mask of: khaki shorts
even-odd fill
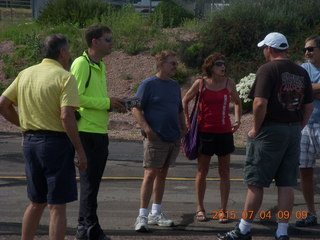
[[[175,142],[167,142],[163,141],[158,137],[156,137],[156,138],[150,141],[146,138],[145,138],[143,143],[144,145],[144,156],[143,167],[146,168],[162,168],[165,166],[174,166],[177,157],[180,151],[180,144],[181,140],[179,139]]]

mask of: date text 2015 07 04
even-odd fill
[[[300,211],[291,212],[287,211],[279,211],[275,213],[274,213],[270,210],[265,211],[261,209],[255,216],[255,218],[263,220],[265,219],[267,220],[272,218],[275,217],[280,220],[283,219],[291,219],[289,218],[294,217],[297,219],[304,219],[308,216],[307,215],[308,212],[304,210]],[[241,214],[237,214],[237,212],[235,211],[224,211],[220,210],[222,211],[212,211],[213,217],[212,215],[212,219],[228,218],[229,219],[240,219],[238,218],[250,219],[254,216],[254,211],[242,211]]]

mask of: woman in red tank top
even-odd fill
[[[188,129],[190,125],[188,109],[188,104],[197,94],[202,86],[201,100],[199,106],[199,147],[198,166],[196,174],[196,192],[198,204],[195,218],[199,221],[205,221],[206,219],[204,204],[204,199],[206,187],[206,179],[208,172],[211,158],[215,153],[218,158],[218,168],[220,179],[220,192],[221,204],[220,209],[219,222],[224,223],[228,221],[226,212],[230,189],[230,154],[234,151],[233,134],[239,127],[242,111],[241,101],[237,92],[234,81],[225,77],[226,67],[226,60],[225,56],[216,53],[207,57],[202,67],[206,77],[197,79],[183,98],[183,106]],[[229,113],[229,106],[231,99],[234,104],[234,124],[231,124]]]

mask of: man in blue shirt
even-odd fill
[[[308,123],[302,131],[302,134],[300,148],[300,160],[299,164],[300,170],[301,186],[308,210],[308,214],[306,218],[297,221],[295,226],[302,227],[312,226],[317,224],[316,212],[314,202],[314,195],[313,168],[315,167],[316,159],[320,152],[320,36],[314,36],[306,39],[304,51],[307,62],[302,64],[301,66],[306,69],[311,79],[314,97],[314,109]]]
[[[171,51],[162,51],[156,54],[156,61],[158,69],[156,75],[144,80],[140,85],[136,96],[141,99],[141,104],[140,108],[134,108],[132,112],[141,127],[144,137],[144,177],[140,193],[140,206],[139,215],[136,220],[135,227],[135,231],[145,232],[149,230],[147,225],[174,226],[173,220],[166,219],[161,210],[161,204],[164,192],[166,178],[169,166],[173,165],[179,153],[181,137],[186,133],[186,129],[182,105],[181,94],[179,84],[170,78],[175,75],[177,65],[176,54]],[[149,215],[148,206],[151,198],[152,192],[154,193],[151,213]]]

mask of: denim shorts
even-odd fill
[[[233,133],[232,132],[224,133],[211,133],[199,132],[199,153],[204,154],[209,156],[213,156],[215,154],[218,156],[223,156],[227,155],[231,153],[235,150],[233,137]]]
[[[281,187],[296,186],[297,182],[299,158],[301,131],[301,127],[299,123],[278,123],[269,124],[264,124],[255,138],[248,138],[247,143],[247,152],[246,161],[244,169],[244,178],[246,184],[261,187],[269,187],[274,178],[276,185]]]
[[[173,142],[167,142],[163,141],[160,137],[156,137],[156,138],[151,140],[151,141],[147,138],[145,138],[143,143],[144,145],[144,156],[143,167],[146,168],[162,168],[166,166],[174,166],[177,157],[178,157],[180,150],[180,144],[181,140],[179,138],[177,141]]]
[[[74,149],[69,139],[66,134],[60,133],[56,135],[44,133],[42,134],[35,133],[27,134],[24,136],[23,149],[25,161],[25,168],[27,179],[27,189],[29,200],[36,203],[63,204],[77,200],[77,192],[76,175],[74,163]]]

